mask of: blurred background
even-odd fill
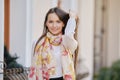
[[[3,61],[4,50],[4,46],[6,46],[8,50],[10,55],[14,56],[18,56],[17,62],[23,66],[26,67],[30,67],[31,63],[32,47],[32,45],[40,36],[42,32],[44,19],[45,16],[47,11],[51,8],[57,6],[61,7],[64,10],[68,12],[70,10],[69,9],[74,11],[79,14],[78,15],[80,20],[78,28],[78,38],[80,49],[79,54],[79,58],[82,58],[84,63],[87,67],[89,72],[90,73],[88,77],[82,80],[120,80],[120,28],[120,0],[0,0],[0,52],[0,61]],[[3,63],[0,63],[1,68],[0,69],[0,73],[4,72],[3,71],[2,66],[3,68]],[[1,73],[0,76],[0,80],[2,80],[3,75]]]

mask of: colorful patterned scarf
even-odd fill
[[[52,46],[54,45],[55,46],[59,46],[61,47],[61,51],[62,57],[61,56],[62,64],[62,68],[63,76],[64,80],[75,80],[75,74],[73,61],[72,56],[72,54],[69,49],[66,49],[64,45],[62,43],[62,34],[58,35],[59,36],[54,36],[50,33],[48,32],[46,37],[41,40],[36,47],[34,55],[32,61],[32,65],[30,69],[29,79],[32,80],[49,80],[50,76],[51,75],[55,75],[56,69],[55,71],[56,67],[56,63],[57,63],[55,60],[54,56],[52,54],[53,50]]]

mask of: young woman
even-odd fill
[[[55,7],[56,8],[51,8],[46,15],[44,23],[44,28],[42,36],[39,39],[36,43],[34,50],[34,52],[32,61],[32,65],[30,69],[29,79],[34,80],[76,80],[75,77],[75,71],[74,67],[73,54],[74,54],[77,47],[77,42],[74,38],[75,31],[76,25],[76,19],[75,21],[76,16],[73,12],[67,13],[65,12],[59,8]]]

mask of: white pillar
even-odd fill
[[[4,0],[0,0],[0,61],[3,61],[3,52],[4,48],[3,50],[4,46]],[[3,63],[0,62],[0,73],[3,73],[3,68],[2,70],[3,66]],[[3,74],[0,74],[0,80],[3,80]]]
[[[26,47],[25,60],[25,66],[28,67],[29,67],[31,63],[30,59],[31,60],[32,46],[32,0],[26,0]]]
[[[10,0],[10,52],[11,54],[15,54],[16,53],[19,58],[17,59],[18,63],[19,63],[25,66],[25,60],[26,56],[25,58],[26,50],[26,15],[27,17],[26,12],[26,0]]]
[[[79,55],[83,57],[85,61],[84,61],[86,66],[87,66],[88,69],[90,73],[89,77],[88,77],[84,80],[93,80],[93,41],[94,33],[93,35],[94,31],[94,12],[95,8],[94,10],[95,6],[94,7],[95,3],[95,0],[80,0],[79,3],[79,8],[80,6],[79,12],[80,10],[79,15],[80,21],[80,25],[78,29],[80,30],[78,30],[79,32],[79,36],[78,34],[80,43],[79,46],[80,44],[80,53],[78,53],[82,55]]]
[[[120,58],[120,15],[119,16],[119,60]],[[120,10],[119,9],[119,14],[120,14]]]
[[[19,57],[17,61],[19,62],[17,63],[19,63],[26,67],[29,67],[31,63],[30,59],[31,59],[32,38],[32,26],[33,26],[32,22],[33,24],[32,19],[32,13],[33,13],[32,11],[33,7],[32,9],[33,3],[32,5],[32,0],[23,0],[17,1],[11,0],[10,3],[10,52],[11,54],[15,54],[16,53],[18,57]]]
[[[118,18],[119,22],[118,26],[119,28],[119,50],[118,48],[119,52],[119,60],[120,58],[120,15],[119,15],[119,20]],[[119,11],[118,15],[119,13],[120,14],[120,10]],[[120,8],[120,5],[119,6]]]

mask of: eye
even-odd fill
[[[51,20],[47,22],[52,23],[54,22]]]
[[[55,22],[60,23],[62,22],[59,20]]]

